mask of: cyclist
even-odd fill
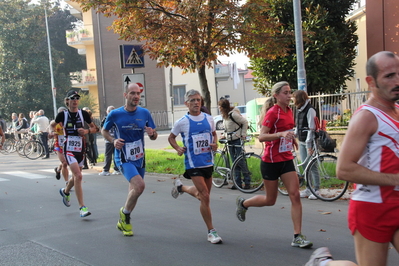
[[[302,207],[299,192],[299,181],[293,161],[292,148],[297,145],[293,129],[294,125],[294,121],[292,111],[289,106],[292,96],[290,87],[288,82],[283,81],[275,84],[272,88],[271,92],[272,96],[266,101],[267,111],[263,121],[259,137],[259,142],[266,142],[264,153],[262,157],[261,168],[261,172],[265,188],[265,195],[258,195],[248,199],[239,196],[236,201],[237,206],[236,213],[237,218],[241,221],[245,221],[245,216],[246,212],[249,207],[254,207],[273,206],[276,201],[278,193],[278,178],[280,177],[288,191],[291,202],[291,217],[293,222],[294,236],[290,246],[305,248],[311,247],[313,243],[307,240],[305,236],[301,234],[302,222]]]
[[[221,99],[218,104],[221,114],[223,118],[223,122],[225,133],[234,133],[227,136],[229,152],[230,153],[232,162],[241,154],[242,150],[241,143],[241,139],[245,139],[247,134],[248,124],[247,119],[243,117],[240,113],[239,109],[235,108],[230,105],[230,101],[226,99]],[[247,165],[242,160],[241,163],[237,169],[234,174],[235,179],[237,184],[241,184],[244,182],[244,188],[249,189],[251,180]],[[234,184],[230,189],[237,189]],[[241,180],[241,173],[243,174],[244,180]]]
[[[296,107],[297,112],[295,121],[296,127],[296,135],[299,140],[299,151],[301,160],[306,163],[303,166],[305,169],[310,160],[305,161],[307,157],[312,155],[314,150],[313,144],[313,140],[315,137],[314,130],[316,129],[315,122],[316,112],[315,108],[311,105],[310,100],[307,93],[303,90],[298,90],[293,93],[294,99],[294,103]],[[317,195],[319,192],[318,190],[320,182],[320,179],[318,171],[316,167],[312,167],[311,171],[315,186]],[[317,200],[317,197],[310,192],[309,188],[306,188],[306,190],[300,192],[300,198],[307,198],[311,200]]]

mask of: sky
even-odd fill
[[[246,69],[245,65],[246,63],[247,67],[250,65],[249,62],[249,58],[244,54],[237,54],[236,52],[236,54],[229,56],[231,57],[223,56],[219,56],[218,59],[222,63],[232,63],[236,62],[238,68],[245,69]]]

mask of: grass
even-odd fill
[[[185,170],[184,163],[184,156],[178,156],[176,153],[162,150],[147,149],[145,150],[146,160],[146,172],[158,173],[167,174],[177,174],[175,175],[183,174]]]

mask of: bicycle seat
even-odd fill
[[[220,142],[218,143],[225,144],[229,141],[225,138],[220,139],[218,141]]]

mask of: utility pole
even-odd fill
[[[298,85],[298,89],[301,90],[307,91],[306,72],[305,68],[304,59],[303,43],[302,30],[301,8],[301,4],[300,0],[293,0],[294,19],[295,33],[296,50],[297,60],[297,73]]]
[[[50,72],[51,80],[51,92],[53,101],[54,117],[54,119],[57,115],[57,110],[55,94],[54,76],[53,72],[52,57],[50,40],[48,23],[47,14],[47,8],[45,4],[44,7],[45,15],[45,19],[47,38],[48,47],[49,59]]]

